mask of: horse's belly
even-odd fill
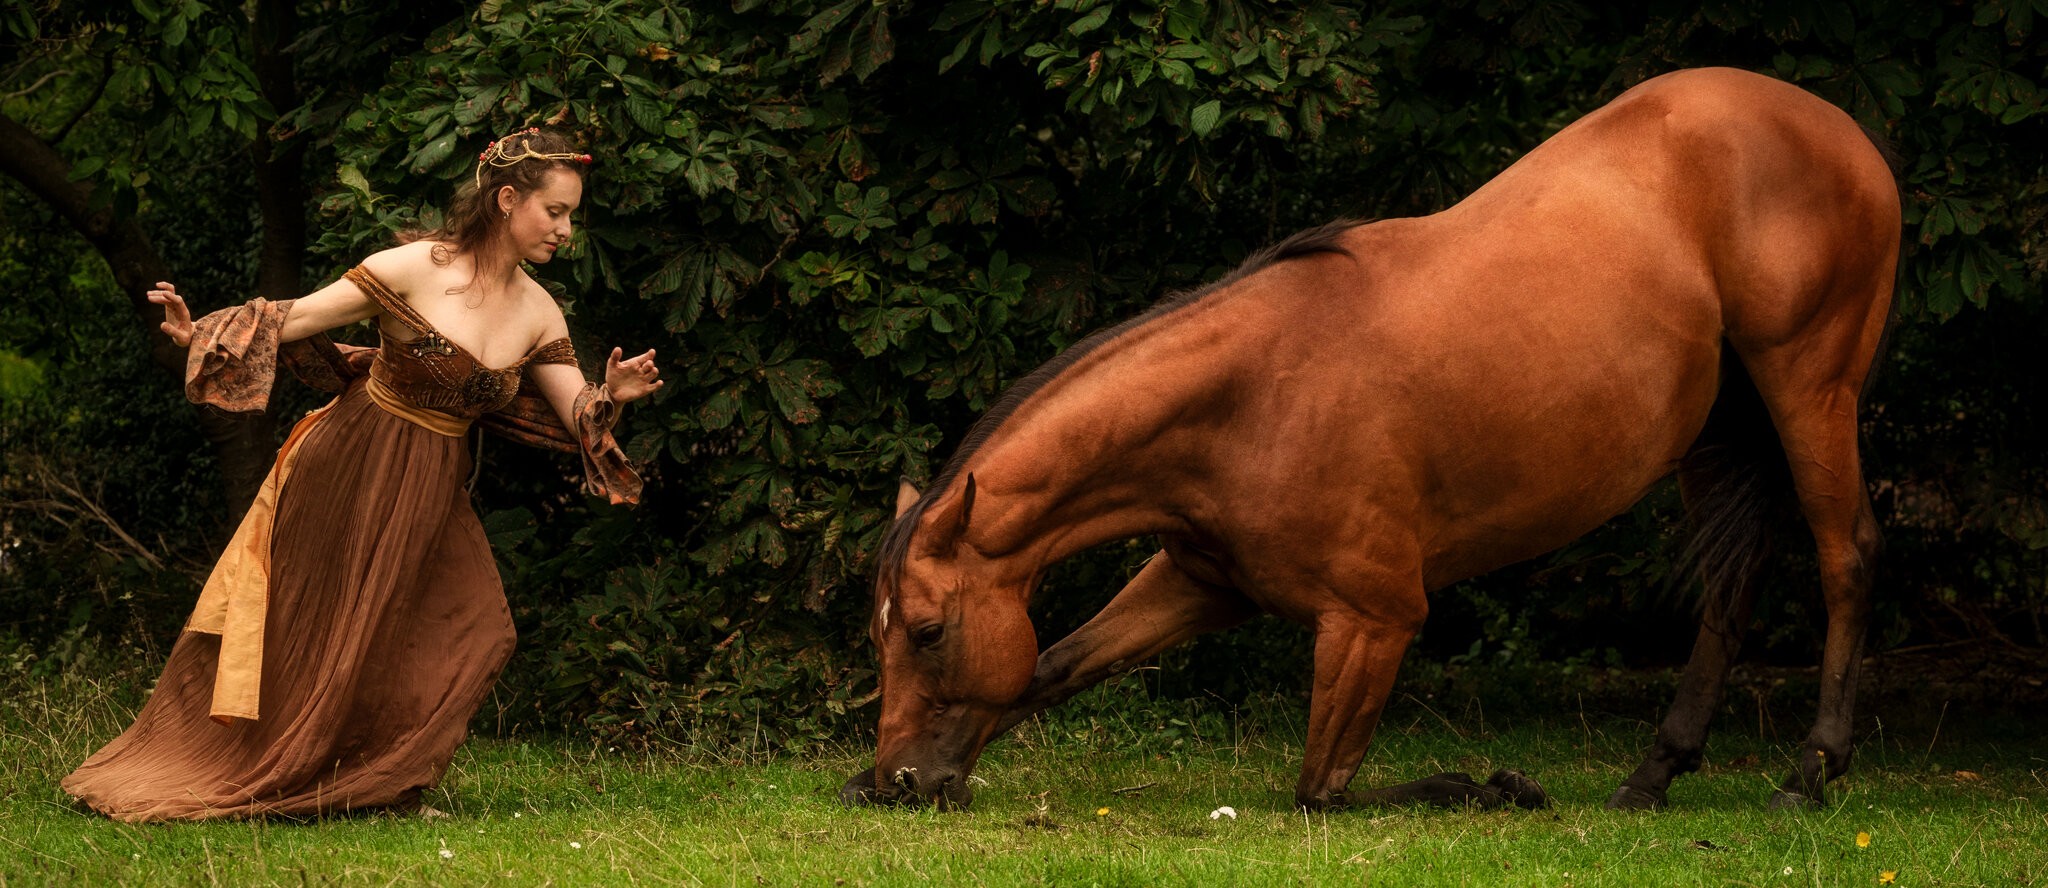
[[[1702,428],[1719,384],[1714,362],[1696,357],[1675,362],[1655,377],[1616,387],[1611,380],[1550,380],[1566,389],[1546,396],[1529,395],[1516,406],[1504,405],[1493,413],[1478,409],[1457,438],[1440,438],[1427,448],[1418,502],[1425,580],[1432,589],[1558,548],[1632,506],[1658,482],[1672,473]]]

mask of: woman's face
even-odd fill
[[[527,261],[539,264],[551,261],[557,249],[568,243],[571,233],[571,216],[580,204],[583,185],[581,178],[570,171],[557,168],[549,171],[535,190],[524,194],[508,186],[499,190],[500,209],[509,214],[505,227],[505,234],[513,251]]]

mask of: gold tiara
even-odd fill
[[[525,130],[507,135],[490,143],[478,157],[478,165],[475,172],[475,182],[477,189],[481,193],[481,175],[485,166],[507,167],[528,159],[548,161],[572,161],[588,166],[595,162],[591,154],[578,152],[545,153],[532,151],[527,144],[528,140],[521,140],[520,152],[516,154],[508,153],[505,146],[515,136],[531,136],[540,133],[539,127],[530,127]]]

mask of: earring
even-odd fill
[[[503,218],[509,219],[509,210],[505,210],[501,211]]]

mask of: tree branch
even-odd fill
[[[65,509],[91,518],[103,525],[131,551],[144,559],[154,568],[161,569],[165,566],[159,557],[131,535],[102,507],[75,487],[58,478],[50,465],[38,457],[30,457],[32,477],[42,485],[47,493],[60,493],[72,502],[66,503],[54,498],[46,501],[49,509]],[[68,524],[52,515],[53,520]]]
[[[172,343],[159,327],[163,309],[147,301],[146,292],[158,281],[172,278],[168,267],[133,217],[118,217],[108,208],[95,206],[93,190],[69,179],[73,165],[54,148],[12,118],[0,112],[0,173],[15,179],[82,235],[110,266],[116,280],[145,329],[153,360],[183,386],[186,350]],[[276,448],[270,437],[275,420],[269,412],[249,417],[196,407],[199,427],[215,448],[231,508],[238,518],[254,497]]]
[[[71,74],[69,69],[60,69],[45,74],[36,81],[23,89],[7,94],[5,98],[10,100],[23,98],[33,93],[54,78]]]
[[[73,115],[48,141],[51,145],[61,144],[72,130],[100,100],[111,81],[114,61],[111,53],[102,57],[102,75],[92,93]]]

